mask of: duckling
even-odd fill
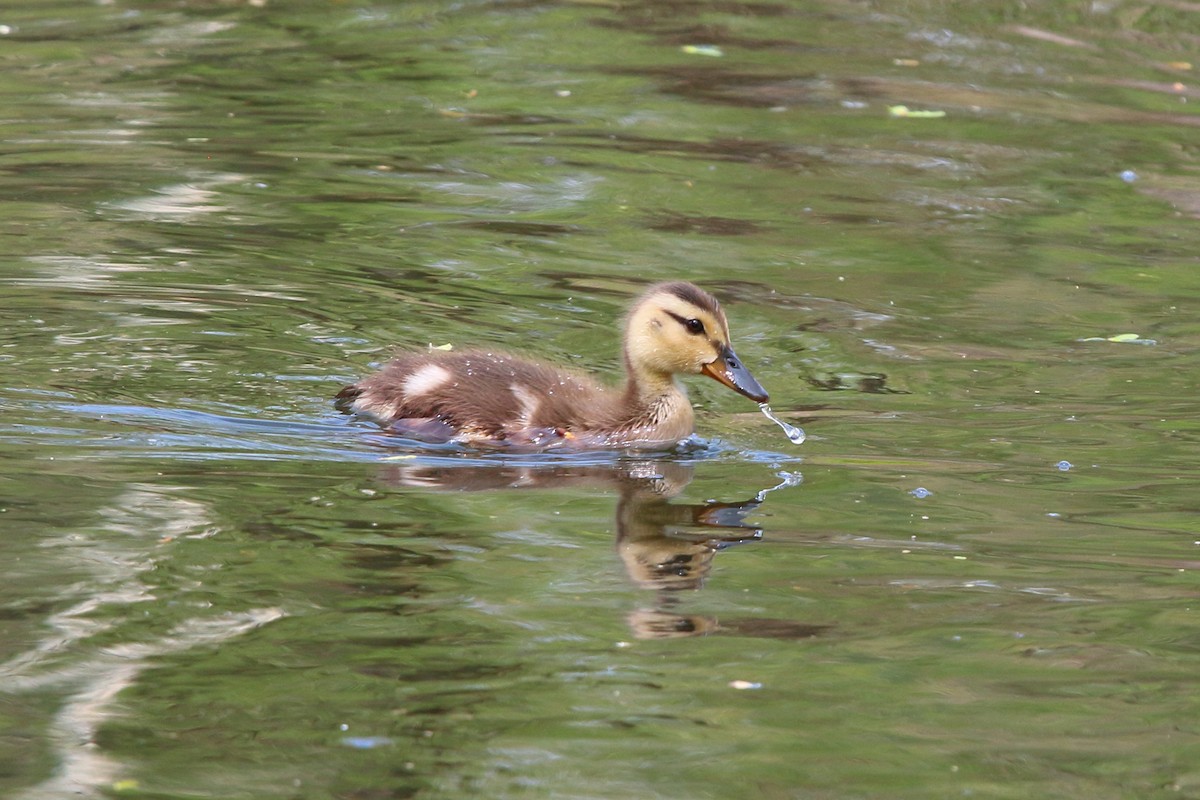
[[[525,450],[619,448],[652,449],[671,447],[694,433],[694,414],[684,389],[675,381],[678,374],[703,374],[760,404],[768,401],[768,394],[733,352],[726,317],[715,297],[688,282],[670,282],[652,286],[632,306],[625,323],[623,351],[626,377],[623,387],[603,386],[584,374],[490,350],[402,354],[372,375],[339,391],[334,404],[341,412],[369,417],[394,432],[428,442],[456,442],[475,446],[516,448]]]

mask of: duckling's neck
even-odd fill
[[[626,369],[625,397],[630,401],[642,406],[656,405],[662,398],[678,395],[685,395],[685,391],[676,381],[673,375],[642,369],[636,369],[627,362]]]
[[[682,439],[692,434],[694,422],[693,411],[685,390],[670,373],[656,371],[634,365],[626,354],[625,362],[627,378],[622,395],[620,416],[639,427],[653,428],[655,438],[666,440]]]
[[[675,395],[683,395],[684,391],[671,373],[656,369],[644,363],[635,362],[627,346],[623,353],[623,359],[626,377],[624,388],[624,397],[627,402],[644,407],[655,405],[664,397]]]

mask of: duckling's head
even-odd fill
[[[688,282],[673,282],[652,286],[631,309],[626,326],[625,350],[628,367],[633,377],[668,376],[676,374],[704,374],[758,403],[767,402],[767,392],[743,365],[732,349],[726,318],[715,297]]]

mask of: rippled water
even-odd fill
[[[1200,538],[1195,509],[1200,193],[1194,11],[1188,4],[671,2],[113,3],[16,3],[0,8],[2,251],[0,255],[0,551],[7,566],[0,590],[0,793],[13,797],[1087,797],[1187,797],[1199,793],[1195,621]],[[774,412],[809,435],[797,448],[749,402],[709,380],[689,380],[700,437],[672,454],[547,457],[416,446],[333,412],[331,395],[405,346],[495,344],[617,378],[620,315],[647,282],[692,279],[723,299],[739,356],[769,391]]]

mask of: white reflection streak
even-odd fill
[[[132,685],[140,673],[151,665],[151,659],[203,645],[216,644],[283,617],[283,611],[274,607],[227,615],[215,619],[187,621],[158,641],[142,644],[123,645],[108,649],[102,657],[69,671],[77,676],[83,670],[86,675],[82,688],[68,698],[49,727],[49,736],[59,763],[56,774],[42,783],[15,795],[20,800],[58,800],[66,796],[106,798],[123,771],[123,765],[99,751],[93,740],[99,727],[116,716],[114,701],[121,691]]]
[[[94,742],[99,727],[119,714],[114,701],[155,659],[203,645],[215,645],[285,616],[280,608],[263,608],[187,620],[151,641],[118,644],[99,649],[89,647],[89,641],[126,621],[119,615],[97,613],[155,599],[149,588],[137,576],[154,568],[158,556],[145,537],[196,537],[212,535],[204,505],[170,495],[170,488],[133,486],[111,507],[99,512],[107,518],[106,531],[130,537],[104,536],[87,540],[75,535],[49,543],[78,565],[81,554],[94,573],[91,580],[68,588],[66,595],[88,593],[81,601],[45,619],[50,632],[29,650],[0,665],[0,693],[15,694],[61,689],[69,693],[47,728],[48,744],[58,763],[54,776],[13,796],[22,800],[58,800],[63,797],[107,798],[126,766],[101,752]]]
[[[191,182],[171,185],[160,188],[148,196],[109,203],[109,207],[160,220],[189,217],[205,214],[228,211],[228,207],[215,201],[221,197],[217,187],[247,180],[246,176],[237,174],[211,174],[202,176]]]

